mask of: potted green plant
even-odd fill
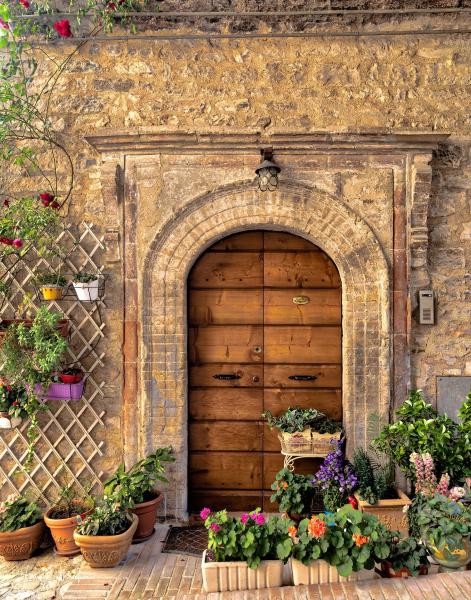
[[[54,540],[56,553],[62,556],[72,556],[80,553],[80,548],[76,545],[73,534],[76,528],[79,516],[83,520],[93,507],[93,500],[90,495],[86,493],[82,495],[76,493],[71,484],[61,487],[58,498],[54,505],[48,509],[44,516],[45,523],[50,530]]]
[[[291,525],[289,520],[276,517],[266,519],[258,508],[251,513],[245,513],[238,517],[229,517],[226,510],[214,513],[208,508],[204,508],[200,514],[208,531],[208,549],[204,552],[202,562],[203,587],[207,593],[218,592],[257,589],[272,587],[282,587],[283,563],[287,561],[291,552],[291,543],[288,530]]]
[[[104,484],[104,491],[107,498],[111,498],[123,506],[129,507],[139,520],[138,526],[134,534],[133,542],[141,542],[153,536],[158,507],[163,499],[163,494],[154,488],[157,482],[167,482],[164,463],[174,462],[173,451],[171,447],[163,447],[134,464],[127,472],[124,463],[120,465],[116,471]]]
[[[35,281],[38,287],[40,287],[44,300],[60,300],[63,296],[64,290],[67,286],[67,280],[59,273],[44,272],[39,274],[35,277]]]
[[[61,313],[50,311],[43,305],[38,311],[29,328],[24,323],[14,324],[9,327],[0,351],[0,359],[3,363],[2,374],[12,385],[24,385],[28,393],[23,407],[30,420],[27,436],[29,444],[25,468],[30,467],[34,453],[34,444],[38,436],[38,413],[42,410],[47,410],[47,406],[42,400],[50,384],[52,374],[56,371],[67,348],[68,344],[58,328],[58,323],[61,318]]]
[[[62,369],[58,377],[62,383],[67,384],[74,384],[78,383],[82,380],[84,375],[83,370],[79,367],[68,367],[63,369]]]
[[[18,427],[26,416],[24,405],[27,399],[27,392],[25,387],[21,385],[12,385],[4,383],[0,383],[0,429],[10,429]]]
[[[297,474],[288,469],[283,468],[276,474],[276,478],[271,487],[274,492],[271,497],[271,502],[277,502],[280,512],[286,513],[288,517],[294,521],[299,521],[305,516],[309,514],[311,505],[315,490],[312,484],[312,475],[307,475]]]
[[[138,525],[138,517],[116,502],[106,498],[101,505],[96,507],[92,512],[84,517],[77,516],[78,523],[73,535],[75,542],[80,549],[84,559],[93,568],[110,568],[116,566],[125,556],[131,544],[133,535]]]
[[[317,515],[301,521],[297,530],[290,531],[293,544],[292,549],[292,569],[294,585],[371,579],[375,577],[374,567],[376,562],[380,562],[388,558],[390,550],[388,544],[388,531],[375,517],[357,510],[348,505],[335,512]]]
[[[383,463],[373,460],[369,454],[362,448],[356,448],[353,454],[352,461],[353,471],[357,479],[357,488],[355,494],[360,510],[373,514],[390,529],[400,531],[402,536],[408,536],[408,522],[405,507],[410,505],[411,501],[404,491],[396,486],[394,480],[394,466],[390,460]]]
[[[99,296],[99,275],[90,273],[80,272],[75,274],[74,274],[72,283],[78,299],[81,301],[96,301]]]
[[[40,547],[44,532],[44,523],[41,516],[41,512],[36,502],[30,501],[24,497],[16,494],[11,494],[5,502],[0,503],[0,556],[9,561],[24,560],[30,557]]]
[[[424,544],[412,537],[401,539],[397,532],[390,532],[390,537],[388,542],[389,548],[389,555],[387,559],[382,561],[379,572],[383,578],[391,578],[424,575],[428,573],[429,564],[428,557],[429,553],[427,548]]]

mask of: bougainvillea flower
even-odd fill
[[[18,239],[13,240],[12,245],[16,247],[17,248],[21,248],[23,245],[23,241],[21,239],[17,238]]]
[[[38,197],[41,201],[43,205],[43,206],[47,207],[55,200],[55,196],[49,193],[40,193]]]
[[[72,37],[72,33],[69,20],[66,19],[55,22],[53,25],[53,27],[56,31],[61,37],[68,38]]]
[[[206,519],[211,513],[211,509],[206,507],[205,507],[201,510],[200,515],[201,519],[206,520]]]
[[[324,536],[326,531],[327,527],[326,523],[322,520],[316,517],[312,517],[309,522],[308,527],[308,531],[310,535],[318,539]]]
[[[220,527],[217,523],[213,523],[210,525],[210,529],[215,532],[216,532],[220,531]]]
[[[19,3],[26,9],[28,9],[30,6],[30,4],[28,0],[19,0]]]

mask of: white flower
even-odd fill
[[[17,494],[13,493],[8,496],[6,501],[10,503],[12,503],[16,501],[19,497]]]
[[[407,513],[409,509],[409,505],[407,504],[405,505],[404,506],[402,510],[403,513]]]

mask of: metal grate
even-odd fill
[[[36,443],[34,460],[31,472],[25,473],[21,468],[26,456],[27,446],[26,433],[29,422],[24,420],[18,430],[0,430],[0,499],[15,491],[22,492],[29,491],[44,501],[52,498],[63,483],[73,481],[81,491],[89,485],[96,490],[100,485],[101,472],[97,464],[103,453],[103,418],[105,414],[103,399],[105,382],[99,370],[103,367],[104,352],[100,351],[100,342],[104,337],[105,326],[102,317],[105,306],[105,297],[95,302],[81,302],[69,295],[66,300],[48,302],[51,309],[63,312],[70,321],[70,340],[67,362],[72,363],[78,361],[87,374],[83,398],[79,401],[48,401],[49,410],[39,414],[40,436]],[[101,261],[105,246],[103,239],[96,231],[93,224],[83,222],[79,225],[68,225],[54,242],[60,242],[68,250],[63,269],[64,273],[75,273],[81,270],[102,273]],[[53,263],[31,250],[16,268],[9,299],[0,312],[1,318],[12,318],[15,309],[27,293],[33,293],[33,269],[47,269]],[[33,314],[40,301],[33,295],[31,302]],[[8,257],[3,264],[3,268],[8,267]]]

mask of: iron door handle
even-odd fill
[[[315,381],[317,378],[317,376],[313,375],[292,375],[288,377],[290,380],[299,381]]]
[[[227,381],[232,380],[236,380],[241,379],[242,376],[238,374],[234,373],[219,373],[221,374],[217,374],[213,375],[213,378],[219,380]]]

